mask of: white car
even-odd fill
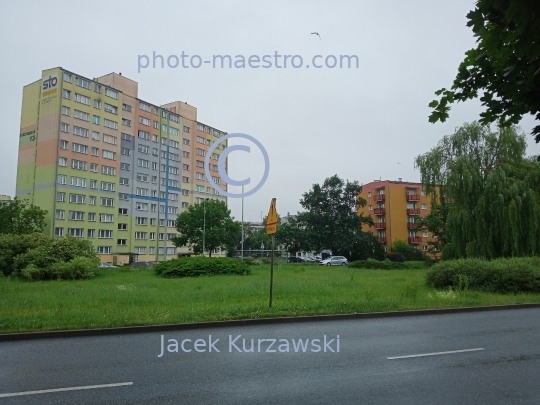
[[[348,262],[346,258],[342,256],[331,256],[320,262],[321,265],[331,266],[334,265],[341,265],[343,266],[348,264]]]
[[[102,268],[117,268],[117,266],[107,263],[103,262],[101,262],[101,264],[97,267]]]

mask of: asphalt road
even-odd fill
[[[456,404],[492,405],[501,404],[540,404],[540,309],[523,309],[471,313],[285,324],[207,329],[163,333],[165,344],[174,351],[174,338],[178,343],[178,352],[165,352],[160,358],[162,333],[152,333],[0,342],[0,404],[93,404],[341,404],[409,404],[413,405]],[[295,352],[291,339],[310,339],[306,352]],[[67,391],[5,396],[9,394],[75,387],[88,387]],[[389,358],[470,349],[478,350],[417,357]],[[323,350],[324,342],[317,347],[311,343],[311,339],[325,339],[335,339]],[[261,342],[259,353],[257,339],[283,339],[281,343]],[[229,345],[229,335],[241,337],[234,343],[242,352]],[[254,338],[254,352],[245,353],[242,344],[243,337],[248,350]],[[131,383],[127,385],[88,388],[96,385]],[[212,352],[208,352],[208,335],[214,343]],[[183,352],[181,345],[185,338],[184,348],[192,352]],[[289,352],[285,352],[285,339],[289,344]]]

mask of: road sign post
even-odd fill
[[[270,309],[272,306],[273,284],[274,253],[275,247],[275,234],[277,231],[277,225],[278,221],[276,207],[276,198],[272,199],[267,219],[266,230],[266,234],[272,235],[271,260],[270,284],[269,305]]]

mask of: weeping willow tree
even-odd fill
[[[534,157],[526,157],[526,147],[525,136],[518,127],[499,128],[494,132],[488,127],[475,122],[461,126],[453,135],[445,136],[432,150],[415,158],[415,166],[420,170],[422,183],[428,192],[435,192],[440,185],[445,194],[439,197],[451,201],[445,225],[446,244],[443,249],[443,258],[476,257],[488,258],[535,255],[540,254],[540,163]]]

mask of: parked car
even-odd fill
[[[310,262],[317,262],[317,260],[315,258],[311,257],[304,257],[305,261]]]
[[[287,260],[288,263],[300,263],[305,262],[304,258],[296,256],[289,256]]]
[[[345,257],[341,256],[331,256],[326,259],[321,261],[320,264],[323,265],[329,266],[336,265],[347,265],[348,263],[347,259]]]
[[[137,262],[133,262],[131,265],[131,267],[147,267],[152,265],[148,263],[150,262],[143,261],[139,261]]]
[[[105,262],[101,262],[99,266],[97,267],[102,268],[116,268],[119,267]]]

